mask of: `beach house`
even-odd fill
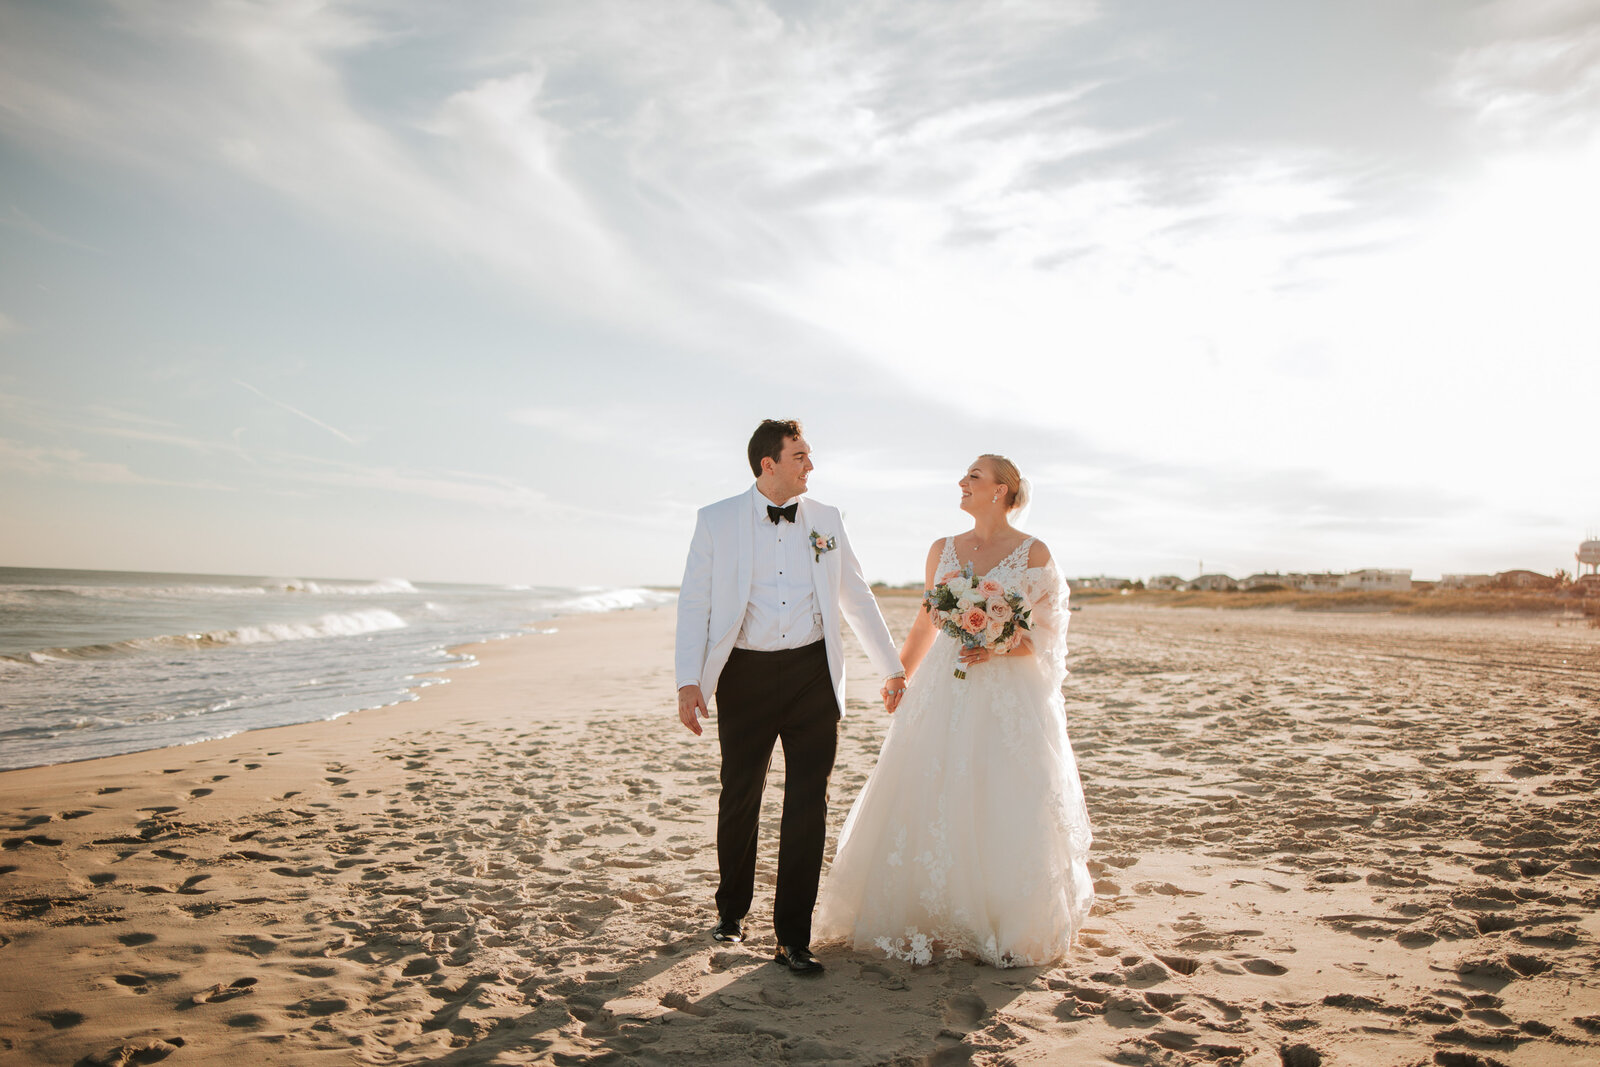
[[[1368,568],[1349,572],[1343,576],[1340,588],[1347,591],[1411,591],[1411,570]]]

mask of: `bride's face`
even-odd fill
[[[1004,507],[997,498],[1003,496],[1005,487],[996,479],[986,460],[979,459],[973,462],[965,474],[958,482],[961,492],[960,506],[962,510],[974,513],[992,507]]]

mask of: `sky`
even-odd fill
[[[1600,5],[1588,0],[1355,0],[1331,5],[1252,0],[950,0],[569,2],[0,0],[0,565],[577,585],[676,584],[697,507],[748,488],[745,442],[761,418],[801,418],[816,455],[811,495],[839,507],[869,579],[915,581],[931,540],[967,528],[954,483],[979,452],[1010,455],[1034,484],[1026,522],[1072,576],[1410,568],[1415,575],[1565,567],[1600,522],[1594,371],[1600,352]]]

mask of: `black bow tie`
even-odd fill
[[[798,503],[793,503],[783,507],[768,505],[766,509],[769,518],[775,526],[782,518],[793,524],[796,518]]]

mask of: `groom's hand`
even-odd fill
[[[684,726],[698,736],[704,731],[699,720],[710,715],[699,685],[687,685],[678,690],[679,715]]]

